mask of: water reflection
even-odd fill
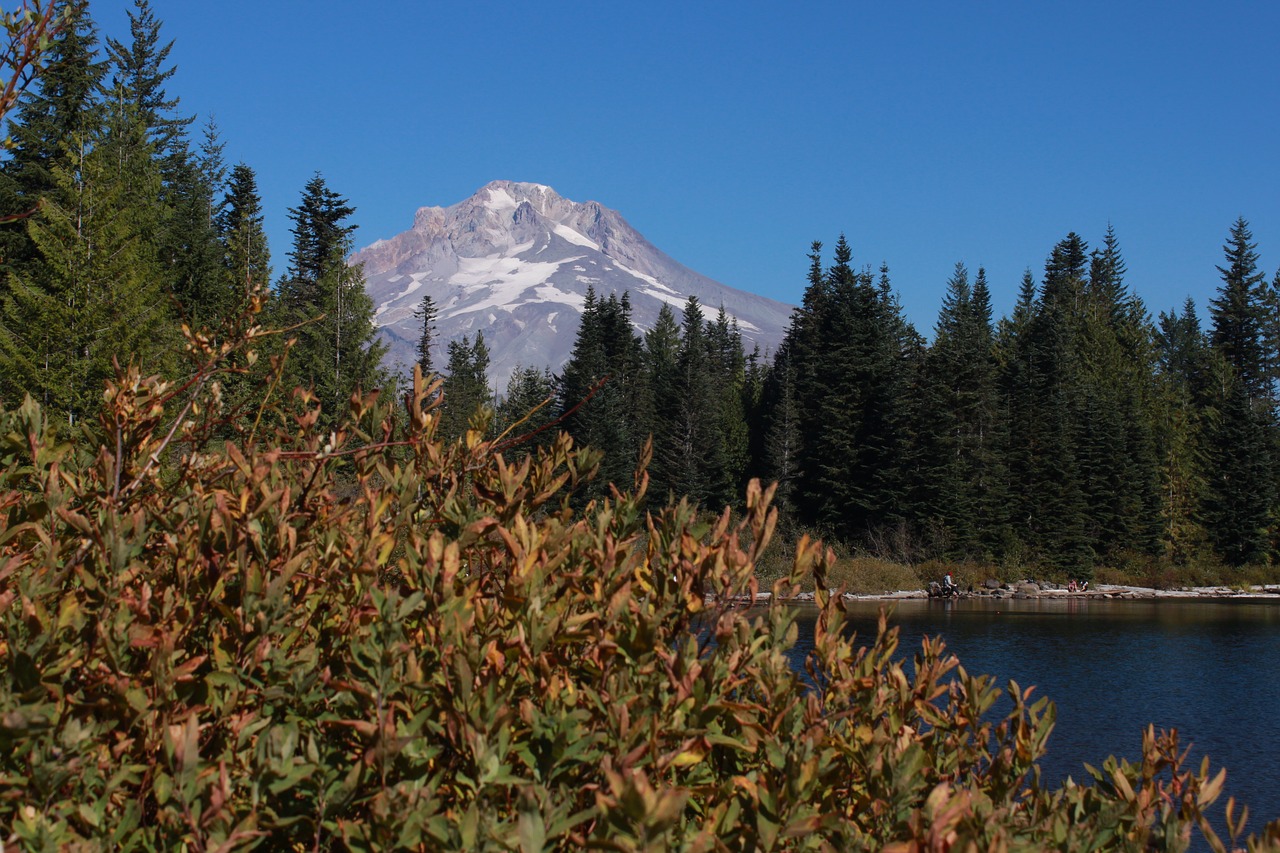
[[[993,674],[1002,686],[1011,679],[1054,700],[1059,717],[1042,766],[1047,781],[1084,777],[1083,762],[1096,765],[1110,754],[1136,759],[1140,752],[1142,728],[1148,723],[1177,729],[1194,762],[1207,753],[1215,767],[1228,767],[1226,793],[1251,806],[1250,828],[1256,831],[1264,819],[1280,818],[1280,729],[1272,720],[1280,705],[1280,681],[1275,674],[1280,655],[1280,605],[1228,601],[1127,601],[1088,599],[968,600],[955,601],[908,600],[896,603],[890,620],[901,628],[901,654],[908,659],[918,650],[922,637],[940,635],[969,671]],[[851,627],[862,637],[874,637],[880,602],[853,602],[850,606]],[[811,646],[816,609],[800,614],[800,638],[791,658],[798,669]]]

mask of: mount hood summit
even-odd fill
[[[447,366],[447,342],[481,331],[490,350],[490,378],[500,392],[517,367],[560,369],[571,353],[589,286],[601,297],[629,292],[633,323],[640,332],[654,326],[662,303],[670,304],[678,319],[690,295],[697,296],[709,321],[722,306],[737,323],[748,351],[758,343],[762,354],[777,350],[789,321],[792,306],[725,286],[681,265],[653,246],[617,213],[593,201],[576,203],[539,184],[495,180],[453,207],[420,207],[410,230],[357,251],[350,262],[363,264],[367,288],[376,308],[375,322],[388,349],[385,361],[391,369],[406,373],[414,362],[422,324],[414,314],[429,293],[438,311],[431,360],[438,371]]]

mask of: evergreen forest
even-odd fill
[[[777,353],[744,352],[740,332],[722,308],[713,316],[691,298],[679,319],[666,308],[655,327],[639,336],[630,323],[627,296],[590,294],[572,357],[554,384],[564,428],[577,439],[605,451],[608,476],[623,483],[646,439],[653,437],[651,476],[654,494],[687,498],[713,511],[735,502],[751,477],[778,483],[778,501],[790,523],[855,550],[902,562],[1001,564],[1087,578],[1100,565],[1146,572],[1157,566],[1213,565],[1226,569],[1269,565],[1277,558],[1280,460],[1280,272],[1267,279],[1247,220],[1240,218],[1227,231],[1217,296],[1203,325],[1193,301],[1154,317],[1128,285],[1119,237],[1109,226],[1095,249],[1073,231],[1049,250],[1040,278],[1027,271],[1011,314],[995,319],[986,273],[956,263],[929,340],[904,317],[886,269],[857,268],[844,235],[828,260],[813,243],[804,294]],[[507,399],[523,391],[524,375],[514,380]]]
[[[100,40],[86,2],[58,2],[59,17],[38,77],[10,111],[8,148],[0,172],[0,350],[0,402],[12,409],[29,394],[70,430],[101,412],[103,382],[131,360],[145,373],[173,377],[183,371],[183,326],[216,339],[253,299],[263,299],[262,326],[277,332],[257,341],[260,363],[226,377],[222,390],[231,412],[239,414],[274,358],[286,366],[278,382],[284,389],[306,388],[328,422],[343,411],[354,390],[381,387],[386,381],[361,271],[345,262],[352,249],[351,205],[317,173],[302,187],[298,204],[289,210],[293,237],[284,272],[274,282],[256,174],[246,163],[226,164],[224,144],[212,119],[200,128],[166,86],[176,69],[149,0],[138,0],[129,15],[131,41]]]
[[[254,170],[225,164],[216,126],[196,130],[167,86],[175,68],[149,0],[134,0],[130,42],[99,41],[85,0],[32,1],[0,16],[0,58],[14,73],[0,88],[10,135],[0,167],[0,845],[4,850],[1067,851],[1226,849],[1280,851],[1280,820],[1253,826],[1207,755],[1193,766],[1178,733],[1134,720],[1135,760],[1107,757],[1057,785],[1040,774],[1057,710],[1032,687],[967,672],[936,636],[907,651],[883,612],[875,639],[855,637],[833,583],[837,554],[801,534],[762,607],[742,608],[763,586],[759,568],[783,527],[906,560],[994,561],[1080,573],[1121,560],[1264,567],[1275,558],[1279,278],[1267,282],[1246,220],[1234,223],[1205,328],[1192,305],[1154,319],[1129,289],[1118,237],[1109,229],[1094,250],[1073,232],[1052,248],[1039,282],[1028,272],[1011,316],[995,321],[986,274],[957,265],[930,342],[905,320],[886,270],[859,269],[843,236],[829,262],[813,243],[804,298],[777,353],[748,352],[730,314],[692,299],[637,335],[627,294],[589,294],[571,358],[561,371],[520,368],[499,400],[488,387],[489,344],[481,330],[436,351],[436,305],[423,299],[417,364],[407,382],[384,373],[361,269],[349,265],[353,207],[319,172],[300,189],[285,270],[274,279]],[[818,613],[802,674],[793,661],[802,593]]]
[[[1280,445],[1280,272],[1268,279],[1247,221],[1241,217],[1227,231],[1218,293],[1202,322],[1193,301],[1154,316],[1130,288],[1119,236],[1109,226],[1093,247],[1074,231],[1050,248],[1039,275],[1027,270],[1011,313],[996,317],[985,272],[957,262],[933,328],[925,335],[904,317],[887,270],[858,266],[843,235],[829,256],[812,244],[803,299],[777,352],[745,351],[736,322],[721,308],[689,300],[680,314],[665,308],[653,329],[637,334],[626,294],[589,292],[571,359],[557,375],[539,365],[517,370],[502,394],[488,385],[489,350],[482,331],[438,348],[432,297],[424,297],[418,361],[425,375],[442,375],[444,433],[460,437],[482,406],[491,410],[483,428],[515,439],[507,449],[518,452],[549,445],[558,429],[605,454],[600,480],[584,487],[580,500],[607,495],[609,483],[627,483],[650,437],[653,499],[684,498],[710,512],[738,503],[750,478],[776,483],[786,526],[889,559],[1029,567],[1087,577],[1096,566],[1266,566],[1277,558]],[[299,412],[313,405],[324,425],[338,424],[353,393],[404,383],[385,373],[361,270],[345,262],[353,248],[352,205],[318,173],[301,188],[283,272],[274,277],[254,169],[223,160],[225,144],[212,120],[199,127],[167,86],[175,68],[150,0],[135,0],[128,43],[100,38],[86,2],[60,3],[66,17],[49,46],[41,73],[10,110],[8,149],[0,170],[0,402],[12,409],[29,393],[69,430],[100,413],[102,385],[120,362],[135,361],[145,374],[181,375],[184,326],[214,340],[255,299],[262,302],[257,357],[220,382],[228,424],[256,415],[253,393],[270,375]]]

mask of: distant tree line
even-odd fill
[[[652,436],[651,497],[686,497],[710,510],[737,502],[754,475],[779,482],[780,504],[797,523],[853,545],[949,559],[1041,563],[1076,572],[1106,561],[1155,558],[1184,562],[1214,558],[1232,566],[1276,560],[1280,505],[1280,275],[1267,281],[1247,221],[1240,219],[1228,234],[1218,293],[1204,329],[1192,302],[1154,319],[1125,283],[1126,266],[1112,229],[1093,251],[1073,232],[1052,248],[1039,281],[1028,271],[1011,315],[995,321],[984,270],[954,269],[931,341],[905,320],[886,269],[857,268],[842,236],[829,263],[813,243],[804,296],[776,353],[745,352],[734,318],[690,298],[680,316],[665,306],[652,330],[637,335],[627,295],[588,293],[571,359],[557,377],[545,368],[521,367],[500,396],[488,387],[489,349],[482,332],[448,343],[442,364],[433,364],[435,305],[424,298],[419,363],[445,376],[444,430],[451,435],[482,425],[514,452],[538,446],[558,427],[606,453],[602,476],[581,497],[607,494],[608,482],[628,483],[644,443]],[[149,0],[135,0],[128,43],[111,39],[101,46],[85,0],[60,0],[61,21],[40,76],[10,115],[8,147],[0,163],[0,360],[0,404],[11,408],[29,393],[69,429],[98,414],[113,361],[135,360],[148,372],[177,376],[182,325],[214,336],[253,299],[267,300],[264,327],[278,330],[221,390],[230,414],[249,405],[270,361],[285,359],[282,389],[307,388],[326,423],[341,419],[351,394],[387,384],[361,269],[348,265],[354,208],[317,173],[301,190],[285,272],[274,281],[255,172],[243,162],[227,168],[222,139],[211,120],[197,135],[166,86],[175,69]],[[491,421],[472,419],[482,403],[495,407]]]
[[[263,227],[263,211],[254,171],[242,162],[228,169],[223,157],[224,145],[212,121],[193,139],[194,116],[184,116],[165,86],[176,69],[149,0],[135,0],[128,43],[107,39],[104,52],[85,0],[60,0],[61,26],[52,42],[42,74],[9,117],[10,146],[0,165],[0,211],[8,215],[0,230],[0,401],[11,408],[29,393],[69,427],[96,416],[101,407],[103,381],[114,372],[113,362],[137,361],[146,372],[173,375],[183,352],[181,325],[214,335],[256,295],[267,300],[267,325],[289,332],[259,341],[264,360],[256,367],[247,363],[223,394],[232,408],[263,375],[269,358],[287,357],[284,388],[307,387],[323,405],[322,418],[335,419],[354,390],[382,384],[381,349],[374,338],[373,309],[359,268],[349,266],[352,207],[316,174],[304,187],[299,205],[291,210],[293,241],[288,267],[272,289],[270,253]]]
[[[1268,284],[1246,220],[1232,225],[1206,330],[1192,302],[1154,319],[1125,282],[1126,266],[1113,229],[1093,251],[1073,232],[1051,249],[1039,282],[1027,270],[1012,315],[994,321],[987,275],[955,265],[930,342],[905,320],[886,270],[854,269],[850,247],[842,235],[829,266],[814,242],[803,300],[772,360],[744,353],[739,330],[722,308],[711,320],[693,297],[679,319],[665,306],[654,328],[639,336],[632,325],[627,295],[588,293],[573,353],[560,376],[525,370],[514,375],[497,420],[508,425],[538,400],[554,397],[521,431],[555,420],[581,442],[605,451],[604,473],[593,494],[606,494],[607,482],[628,483],[642,444],[652,435],[652,495],[686,497],[713,511],[737,501],[750,476],[779,482],[779,503],[796,523],[846,543],[903,557],[1041,565],[1083,576],[1102,563],[1212,560],[1235,566],[1269,563],[1277,557],[1280,462],[1280,272]],[[449,375],[476,375],[467,341],[450,347]],[[489,392],[472,382],[462,408],[470,412]]]
[[[766,371],[757,352],[745,355],[738,325],[722,308],[709,320],[695,296],[689,299],[679,320],[668,304],[662,307],[654,327],[640,336],[633,325],[628,294],[602,296],[589,286],[572,355],[558,376],[543,368],[520,367],[511,375],[504,395],[497,395],[483,382],[489,354],[481,332],[450,343],[443,377],[445,433],[457,435],[475,423],[467,418],[481,406],[496,406],[492,432],[508,434],[513,449],[526,450],[552,442],[556,430],[568,431],[578,442],[605,452],[600,477],[586,487],[581,497],[608,495],[609,483],[630,484],[643,445],[653,436],[653,455],[649,466],[650,492],[661,500],[684,497],[707,506],[723,506],[741,499],[751,463],[751,419],[756,416]],[[425,297],[422,315],[431,316],[430,297]]]

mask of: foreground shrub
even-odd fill
[[[644,472],[629,490],[575,512],[568,498],[599,461],[563,436],[531,458],[512,460],[478,428],[454,443],[437,438],[436,389],[417,380],[400,417],[376,395],[352,400],[350,428],[322,435],[307,397],[288,428],[257,440],[261,410],[239,440],[211,443],[221,349],[194,341],[208,362],[179,390],[128,372],[106,391],[106,411],[96,434],[60,443],[33,401],[0,415],[0,829],[16,848],[541,850],[1182,849],[1221,787],[1223,775],[1182,768],[1175,736],[1146,733],[1141,763],[1105,762],[1092,786],[1046,791],[1035,766],[1053,726],[1053,706],[1011,683],[1012,710],[1000,720],[988,715],[999,694],[989,678],[967,674],[936,640],[923,643],[909,675],[898,661],[896,633],[885,626],[866,648],[845,633],[839,603],[824,593],[831,556],[806,539],[774,592],[787,595],[813,583],[822,612],[803,679],[783,656],[797,636],[790,608],[745,612],[715,604],[754,591],[753,566],[772,533],[771,490],[750,486],[743,519],[704,524],[686,503],[643,515]],[[1259,844],[1280,840],[1276,824]]]

